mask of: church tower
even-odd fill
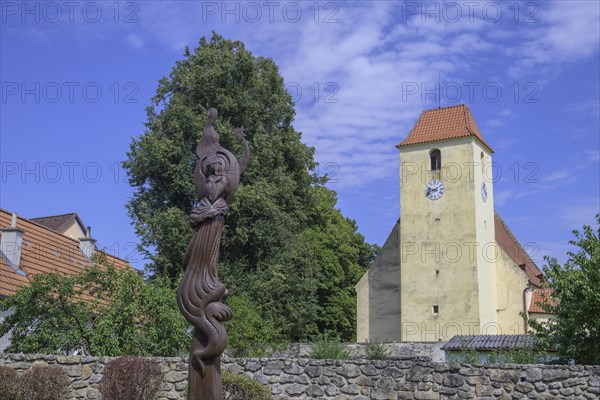
[[[544,290],[542,273],[499,215],[494,211],[493,182],[497,173],[492,162],[492,150],[481,134],[467,105],[424,110],[406,138],[397,145],[400,155],[400,218],[395,222],[387,239],[377,257],[355,286],[357,297],[357,341],[378,340],[386,342],[429,342],[449,339],[456,335],[490,335],[526,333],[528,328],[521,315],[534,315],[539,318],[536,301]]]
[[[400,317],[402,341],[434,341],[449,338],[457,334],[480,334],[486,325],[498,325],[495,264],[497,250],[494,223],[492,149],[484,140],[467,106],[459,105],[424,111],[407,137],[397,146],[400,154],[400,233],[399,253],[400,259]]]

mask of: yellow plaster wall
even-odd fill
[[[480,272],[477,267],[482,257],[477,247],[482,240],[488,240],[493,234],[493,211],[488,218],[492,224],[483,229],[477,220],[485,210],[475,204],[481,201],[479,180],[475,177],[481,169],[473,164],[480,156],[479,146],[473,137],[400,147],[401,244],[400,248],[401,280],[401,323],[403,341],[435,341],[440,338],[447,339],[457,334],[479,334],[480,314],[479,282],[484,278],[495,275],[493,268]],[[432,179],[439,179],[445,184],[445,192],[441,199],[434,201],[427,199],[424,194],[425,186]],[[429,171],[429,153],[434,147],[441,151],[442,171]],[[495,302],[495,296],[482,302],[487,307]],[[433,315],[432,305],[439,305],[439,315]],[[483,315],[491,319],[488,308]],[[495,286],[494,278],[487,288]],[[493,204],[489,208],[493,210]]]
[[[548,321],[552,316],[551,314],[539,313],[530,313],[529,316],[529,318],[538,320],[538,322],[548,322]]]
[[[528,279],[526,275],[514,262],[506,252],[500,249],[501,257],[496,264],[497,280],[497,311],[499,328],[497,332],[490,328],[488,334],[521,334],[525,333],[525,326],[523,318],[520,315],[524,308],[523,303],[523,291],[528,287]]]
[[[77,240],[80,238],[85,236],[85,232],[84,232],[76,221],[72,221],[65,231],[63,233],[65,236],[70,237]]]
[[[470,174],[473,181],[472,192],[475,209],[475,225],[477,241],[477,267],[479,298],[479,320],[481,333],[485,333],[489,327],[494,327],[498,325],[497,306],[497,299],[496,264],[501,258],[500,249],[495,240],[494,207],[494,193],[493,189],[494,171],[490,151],[477,140],[472,140],[473,152],[472,166],[473,170]],[[482,201],[482,183],[486,183],[488,196],[487,201]]]

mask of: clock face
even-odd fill
[[[487,202],[488,195],[486,183],[484,181],[481,185],[481,195],[484,202]]]
[[[434,179],[428,183],[425,189],[425,194],[428,199],[433,200],[437,200],[442,197],[443,194],[445,190],[445,188],[442,182]]]

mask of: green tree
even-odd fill
[[[76,350],[88,355],[99,355],[116,356],[120,355],[171,356],[185,353],[188,346],[187,324],[177,309],[175,294],[167,281],[159,280],[146,284],[138,273],[130,269],[118,269],[104,261],[96,260],[97,268],[89,268],[77,275],[66,276],[56,273],[38,274],[30,285],[22,288],[15,295],[0,301],[0,309],[14,311],[0,325],[0,337],[10,331],[12,335],[8,352],[63,354]]]
[[[195,159],[193,152],[197,141],[201,137],[209,106],[220,110],[216,126],[223,146],[241,155],[239,142],[232,136],[234,127],[244,127],[250,144],[250,161],[228,215],[222,241],[219,270],[221,278],[230,290],[232,300],[238,296],[250,301],[270,326],[277,326],[288,340],[295,341],[308,338],[320,332],[335,331],[345,340],[351,340],[355,331],[355,304],[353,286],[368,267],[375,252],[357,232],[355,223],[343,217],[335,207],[335,193],[324,187],[328,177],[320,177],[315,173],[314,149],[301,143],[301,133],[293,129],[294,105],[274,62],[269,58],[255,57],[238,41],[229,41],[214,33],[209,42],[203,37],[194,52],[186,49],[183,59],[177,62],[168,77],[161,79],[147,112],[146,131],[134,140],[124,164],[135,192],[127,207],[141,241],[141,250],[151,261],[146,270],[154,277],[168,277],[174,286],[182,271],[181,265],[191,233],[187,218],[197,198],[192,182]]]
[[[600,213],[595,216],[597,227],[595,232],[591,226],[584,226],[582,232],[574,230],[575,239],[568,243],[578,247],[577,252],[568,252],[569,257],[563,267],[553,258],[545,257],[547,264],[544,268],[548,287],[552,288],[555,302],[544,302],[539,305],[547,312],[553,314],[552,318],[546,322],[531,320],[529,322],[539,343],[545,347],[556,349],[564,361],[572,360],[581,364],[600,364]]]
[[[225,324],[229,337],[228,351],[235,357],[261,357],[269,355],[272,351],[281,350],[287,344],[281,330],[262,317],[261,313],[247,296],[234,296],[229,299],[228,305],[232,308],[235,318]]]

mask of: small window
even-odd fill
[[[484,174],[485,161],[485,157],[483,152],[481,152],[480,159],[480,163],[482,174]]]
[[[439,149],[435,149],[430,152],[430,162],[431,170],[433,171],[437,170],[441,170],[441,153]]]
[[[434,314],[438,314],[439,312],[439,306],[437,305],[433,305],[432,308],[432,310]]]

